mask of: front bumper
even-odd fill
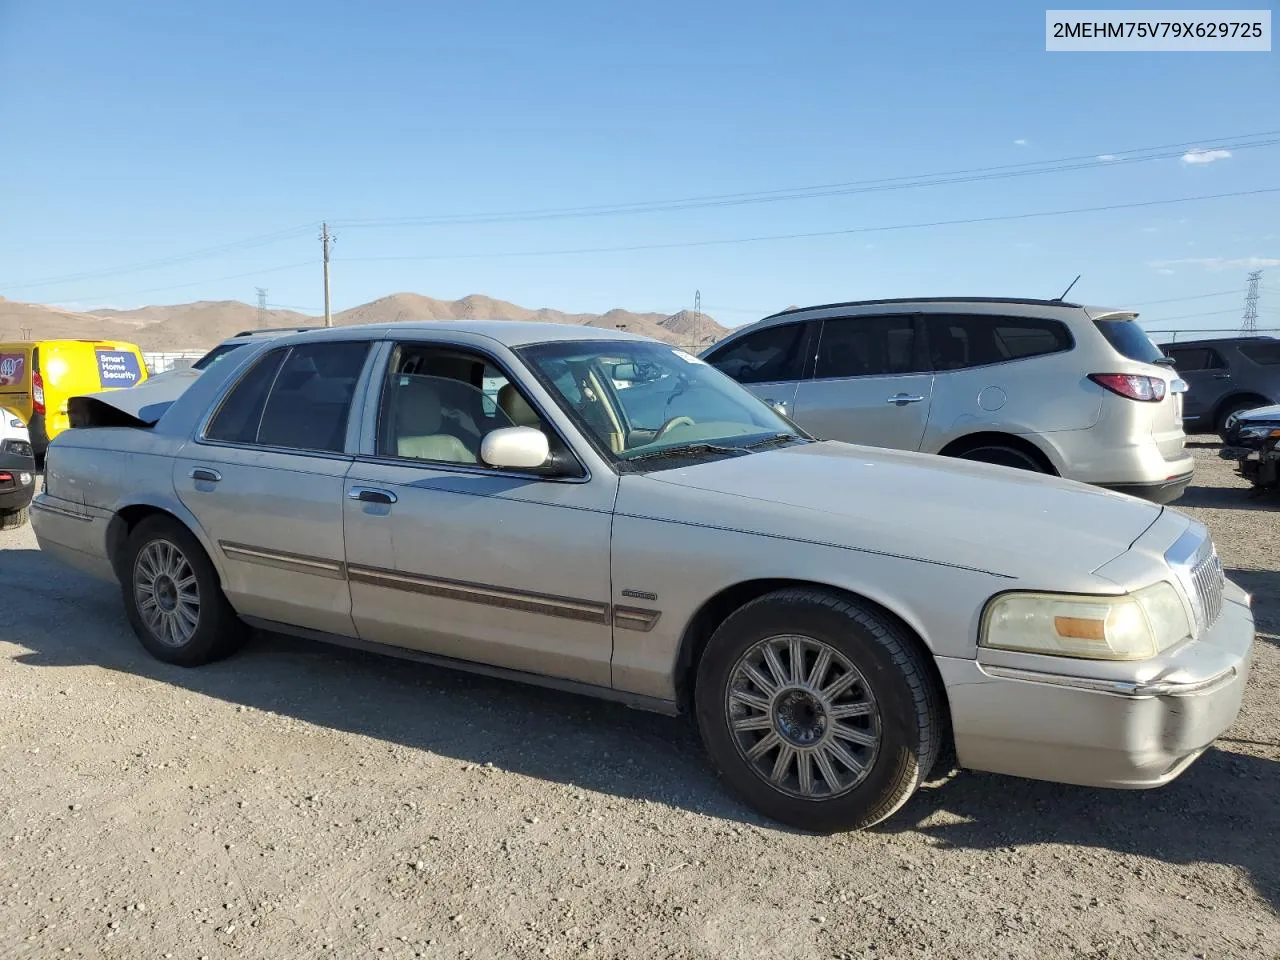
[[[1228,581],[1223,612],[1212,628],[1169,658],[1167,669],[1141,679],[1105,679],[1069,676],[1035,669],[1015,669],[968,660],[938,658],[950,702],[958,762],[963,768],[1086,786],[1136,789],[1155,787],[1173,780],[1236,720],[1247,680],[1255,626],[1246,593]]]

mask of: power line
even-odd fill
[[[490,253],[458,253],[357,257],[342,260],[347,263],[362,262],[428,261],[517,258],[627,252],[689,248],[826,237],[950,226],[983,224],[1128,209],[1134,209],[1275,193],[1280,192],[1280,186],[1253,190],[1060,210],[900,224],[847,228],[837,230],[691,241],[606,247],[595,247],[532,251],[514,251]]]
[[[194,260],[215,257],[223,254],[252,248],[299,236],[312,229],[312,223],[290,228],[184,254],[97,271],[85,272],[16,283],[0,283],[0,289],[15,290],[77,282],[88,279],[100,279],[113,276],[176,265]]]
[[[101,295],[89,296],[59,301],[66,303],[98,303],[145,294],[199,286],[228,280],[241,279],[306,267],[314,267],[314,258],[302,261],[200,280]]]
[[[562,208],[548,208],[475,214],[433,215],[346,220],[339,223],[346,228],[362,228],[417,225],[426,226],[501,223],[523,221],[624,215],[773,202],[962,183],[1121,165],[1177,157],[1188,147],[1204,144],[1204,139],[1119,152],[1114,160],[1100,161],[1095,154],[1056,159],[942,172],[740,193],[708,195],[673,199]],[[1265,131],[1227,139],[1231,141],[1265,138],[1256,142],[1222,142],[1221,147],[1238,150],[1277,145],[1280,131]]]

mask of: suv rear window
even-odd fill
[[[1154,364],[1166,360],[1161,350],[1135,321],[1127,320],[1097,319],[1093,322],[1112,347],[1123,356],[1134,361]]]
[[[1280,364],[1280,343],[1254,343],[1250,344],[1240,344],[1239,349],[1248,359],[1258,364],[1269,365]]]

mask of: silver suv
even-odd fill
[[[1178,499],[1193,477],[1193,459],[1185,447],[1181,399],[1187,387],[1136,321],[1135,312],[1032,299],[943,298],[852,302],[787,310],[742,328],[703,353],[703,358],[821,438],[959,457],[1063,476],[1165,503]]]

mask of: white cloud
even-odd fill
[[[1251,270],[1272,267],[1280,267],[1280,258],[1272,258],[1256,256],[1241,258],[1184,258],[1171,260],[1151,261],[1148,265],[1162,273],[1171,267],[1181,265],[1196,266],[1214,272],[1226,270]]]
[[[1103,162],[1108,162],[1117,160],[1119,158],[1115,155],[1111,154],[1103,154],[1096,157],[1097,160]]]
[[[1181,161],[1187,164],[1206,164],[1232,157],[1231,151],[1221,149],[1205,150],[1201,149],[1193,149],[1182,155]]]
[[[1020,138],[1013,141],[1014,145],[1020,146],[1024,146],[1024,147],[1028,145],[1028,140],[1024,138]]]
[[[1177,272],[1172,269],[1166,267],[1164,268],[1159,268],[1156,272],[1162,275],[1173,275]]]
[[[1160,232],[1160,228],[1155,226],[1148,226],[1142,228],[1142,232],[1150,234],[1155,234]]]

